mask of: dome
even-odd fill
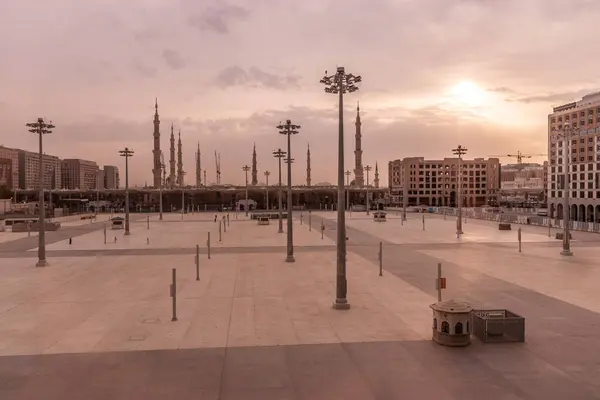
[[[468,313],[472,311],[472,309],[467,303],[459,302],[452,300],[449,300],[440,302],[429,305],[434,311],[450,313]]]

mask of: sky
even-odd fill
[[[451,156],[451,150],[460,144],[468,148],[467,158],[521,153],[542,154],[547,153],[547,116],[554,107],[600,89],[600,62],[595,41],[600,1],[590,0],[236,0],[21,0],[0,2],[0,145],[37,151],[37,139],[24,124],[43,116],[57,127],[44,140],[44,152],[64,158],[82,158],[125,169],[118,150],[128,147],[136,151],[130,163],[130,183],[140,185],[151,184],[154,100],[158,97],[162,148],[168,158],[170,124],[181,132],[186,183],[195,183],[195,152],[199,142],[209,183],[215,181],[214,151],[221,153],[222,183],[244,183],[243,164],[251,165],[253,143],[258,151],[259,182],[267,169],[276,177],[277,163],[271,152],[286,145],[286,137],[277,133],[276,125],[288,119],[302,127],[292,138],[293,182],[305,183],[307,144],[311,144],[312,184],[337,180],[338,96],[325,93],[319,79],[339,66],[362,78],[359,90],[344,97],[345,168],[353,170],[356,103],[361,102],[363,165],[379,166],[381,185],[387,185],[387,161],[418,155],[435,159]],[[501,158],[501,163],[515,162],[509,158]]]

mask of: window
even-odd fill
[[[455,334],[463,334],[463,326],[461,322],[457,322],[455,326]]]
[[[443,321],[441,325],[441,332],[449,334],[449,323],[447,321]]]
[[[436,329],[437,331],[437,318],[434,318],[433,321],[433,329]]]

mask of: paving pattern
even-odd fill
[[[74,225],[48,234],[50,268],[35,269],[37,237],[0,238],[0,399],[64,398],[119,399],[522,399],[600,399],[600,292],[594,289],[600,277],[598,235],[574,232],[573,258],[560,257],[560,243],[547,237],[547,229],[524,226],[523,252],[517,251],[516,232],[499,232],[493,223],[469,220],[460,239],[453,234],[454,221],[427,214],[425,232],[419,215],[411,215],[404,224],[392,215],[387,223],[376,223],[360,212],[348,217],[348,276],[350,311],[332,310],[335,286],[335,212],[311,212],[311,231],[306,212],[294,216],[296,263],[285,263],[285,234],[278,234],[276,221],[267,227],[233,217],[221,242],[212,243],[210,261],[204,244],[209,231],[213,240],[219,235],[211,214],[167,215],[162,223],[152,214],[149,230],[144,216],[133,216],[131,241],[119,234],[117,247],[103,244],[103,223]],[[466,301],[476,307],[504,307],[527,317],[527,342],[519,344],[483,345],[475,339],[469,348],[451,349],[432,344],[429,304],[435,302],[434,281],[437,262],[441,262],[449,285],[443,296]],[[172,268],[177,268],[178,322],[171,322],[171,300],[167,294]],[[196,282],[194,260],[196,243],[201,245],[200,280]],[[378,277],[378,243],[383,242],[384,277]],[[323,240],[318,226],[325,224]]]

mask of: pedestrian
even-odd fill
[[[215,224],[217,221],[217,214],[215,214],[214,219]]]

